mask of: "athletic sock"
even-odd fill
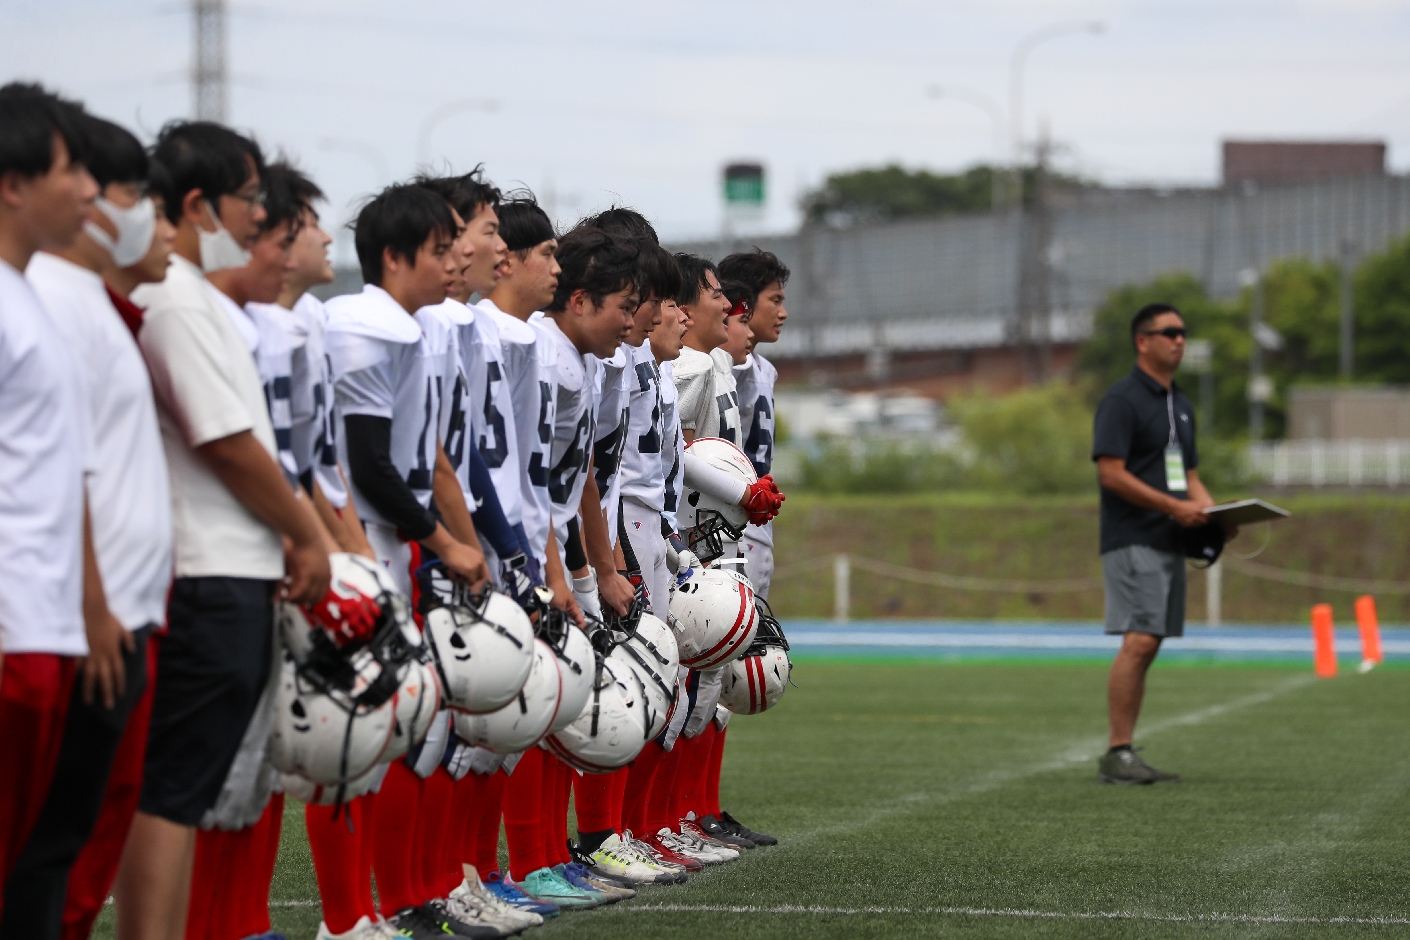
[[[350,930],[364,914],[362,874],[363,865],[362,848],[366,797],[357,797],[339,809],[332,806],[308,805],[304,809],[305,824],[320,895],[324,922],[331,933],[340,934]]]
[[[444,896],[440,890],[444,875],[442,857],[450,824],[452,798],[454,793],[454,780],[443,768],[437,767],[422,783],[422,799],[419,824],[421,832],[413,862],[419,871],[417,886],[421,903]]]
[[[719,792],[726,735],[729,726],[717,730],[713,736],[710,760],[706,772],[705,806],[704,812],[719,819],[721,815]]]
[[[654,778],[666,752],[657,740],[648,742],[628,768],[621,803],[621,829],[628,830],[639,836],[647,835],[648,811]]]
[[[1110,747],[1108,753],[1111,754],[1123,751],[1132,751],[1133,749],[1132,744],[1125,744]]]
[[[545,762],[550,762],[552,767],[551,784],[552,808],[547,817],[548,826],[546,835],[547,843],[545,848],[546,864],[550,866],[570,863],[572,858],[568,848],[568,813],[574,781],[581,778],[575,771],[556,757],[548,756]]]
[[[482,804],[480,795],[482,778],[474,773],[466,773],[460,780],[456,781],[451,804],[451,818],[441,857],[444,890],[440,896],[446,896],[464,881],[463,863],[474,864],[474,842],[478,824],[477,815],[481,810]]]
[[[359,845],[357,886],[359,891],[358,904],[359,914],[376,920],[379,914],[372,890],[376,844],[376,817],[375,812],[376,794],[370,793],[357,799],[361,804],[361,817],[353,820],[354,828],[360,830],[361,837]]]
[[[270,931],[269,899],[270,889],[278,857],[284,807],[284,794],[274,793],[260,819],[252,829],[248,839],[244,841],[245,857],[240,863],[250,872],[250,877],[244,881],[238,902],[240,910],[238,937],[256,936]]]
[[[545,866],[542,835],[544,806],[543,802],[544,752],[540,748],[532,747],[525,751],[505,785],[502,806],[509,857],[510,877],[517,881],[526,877],[529,873]]]
[[[481,778],[480,785],[481,806],[477,813],[475,839],[472,859],[482,878],[490,873],[499,871],[500,866],[499,853],[500,834],[503,815],[502,811],[505,789],[510,777],[500,769]]]
[[[594,851],[614,832],[614,810],[613,803],[615,774],[585,774],[573,780],[573,801],[576,812],[579,848],[589,854]]]
[[[629,773],[629,767],[623,767],[611,774],[611,787],[609,795],[610,807],[612,818],[611,829],[620,833],[623,829],[623,801]]]
[[[375,845],[373,862],[381,913],[386,917],[393,916],[400,909],[418,904],[424,899],[418,897],[414,859],[414,847],[419,825],[419,808],[422,781],[404,760],[395,760],[390,765],[374,804]]]
[[[672,829],[677,828],[679,820],[691,812],[699,814],[703,805],[704,779],[711,752],[711,742],[707,736],[712,725],[707,724],[707,728],[693,738],[679,740],[677,746],[685,745],[676,773],[674,791],[675,798],[671,809]]]
[[[665,753],[656,770],[651,782],[651,789],[646,813],[644,817],[646,834],[654,834],[662,828],[675,830],[679,820],[671,818],[675,796],[673,790],[676,780],[676,775],[681,756],[683,738],[678,738],[672,750]]]

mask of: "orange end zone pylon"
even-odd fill
[[[1337,662],[1334,644],[1333,621],[1333,611],[1330,604],[1316,604],[1311,609],[1311,624],[1314,646],[1314,669],[1319,677],[1328,678],[1337,676]]]
[[[1362,650],[1361,672],[1366,672],[1384,661],[1380,638],[1378,618],[1374,598],[1369,595],[1363,595],[1355,601],[1354,608],[1360,635]]]

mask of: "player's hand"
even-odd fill
[[[766,475],[747,487],[743,500],[739,503],[748,513],[750,522],[756,525],[763,525],[776,516],[785,497],[777,488],[770,474]]]
[[[586,620],[582,611],[571,591],[565,584],[554,588],[552,606],[562,610],[569,615],[580,628],[586,628]]]
[[[440,552],[440,558],[447,568],[467,582],[472,591],[479,591],[490,580],[490,573],[483,552],[476,548],[457,541],[445,546],[445,551]]]
[[[284,599],[300,604],[312,604],[322,599],[327,592],[331,582],[331,572],[328,552],[320,540],[315,540],[302,544],[285,539],[285,561],[286,575],[283,582]]]
[[[1175,504],[1170,513],[1173,519],[1184,528],[1193,528],[1201,526],[1207,523],[1209,519],[1203,508],[1192,502],[1185,500],[1175,500]]]
[[[122,653],[134,651],[135,639],[105,607],[102,612],[85,618],[85,629],[90,653],[79,662],[84,702],[92,704],[96,693],[105,708],[112,709],[125,690],[125,670]]]
[[[598,591],[603,603],[620,615],[626,614],[635,598],[635,590],[632,584],[626,577],[615,571],[610,571],[599,576]]]

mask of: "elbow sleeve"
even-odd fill
[[[344,419],[349,468],[353,484],[375,509],[410,539],[419,540],[429,537],[436,529],[436,520],[427,508],[421,505],[396,469],[390,455],[391,419],[364,415],[349,415]]]

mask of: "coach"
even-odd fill
[[[1150,767],[1131,748],[1145,687],[1145,677],[1165,638],[1182,636],[1186,601],[1186,567],[1183,530],[1208,523],[1204,509],[1214,504],[1198,475],[1194,408],[1173,380],[1186,347],[1186,329],[1178,309],[1165,303],[1144,306],[1131,321],[1131,339],[1136,352],[1136,368],[1106,392],[1095,415],[1092,457],[1097,464],[1101,492],[1100,545],[1104,579],[1106,633],[1124,636],[1110,673],[1108,687],[1110,747],[1099,763],[1099,780],[1110,783],[1150,783],[1179,779]]]

